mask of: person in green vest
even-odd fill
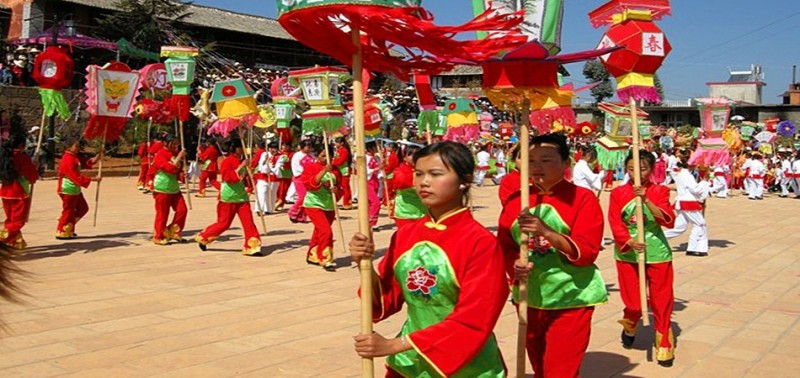
[[[392,237],[385,255],[379,264],[377,272],[373,271],[372,289],[373,319],[377,322],[388,318],[406,307],[407,316],[399,334],[393,338],[387,338],[377,333],[355,336],[355,351],[362,357],[386,357],[389,377],[504,377],[507,373],[493,331],[508,296],[508,282],[505,275],[502,251],[494,235],[474,219],[467,204],[475,166],[472,155],[467,147],[459,143],[447,141],[429,145],[414,154],[415,177],[414,183],[417,193],[429,210],[425,216],[397,230]],[[350,253],[355,262],[374,258],[375,244],[365,235],[358,233],[350,240]]]
[[[171,135],[165,135],[163,139],[164,147],[158,150],[153,160],[153,168],[155,172],[153,196],[155,203],[155,213],[153,242],[157,245],[167,245],[170,240],[185,242],[181,235],[185,225],[188,210],[182,194],[178,178],[186,152],[185,150],[180,150],[179,140]],[[172,222],[167,226],[169,214],[171,209],[175,212]]]
[[[412,223],[416,220],[422,218],[426,215],[428,210],[417,193],[414,184],[414,168],[413,157],[416,152],[420,150],[419,146],[408,145],[403,152],[404,159],[394,172],[393,182],[396,192],[395,203],[393,211],[393,217],[398,229]]]
[[[71,239],[76,237],[75,229],[78,221],[89,212],[89,208],[80,188],[87,188],[91,182],[100,182],[102,177],[91,177],[85,176],[80,173],[81,169],[91,169],[98,157],[87,159],[78,155],[85,143],[79,137],[65,139],[65,151],[59,164],[57,191],[62,200],[62,212],[56,229],[56,238],[62,240]]]
[[[306,164],[300,179],[307,190],[302,204],[305,212],[313,224],[314,228],[309,245],[306,260],[308,264],[321,266],[327,271],[333,272],[336,268],[333,255],[333,237],[332,224],[335,218],[333,193],[338,191],[333,165],[327,163],[327,156],[333,156],[333,148],[326,149],[324,145],[317,145],[316,150],[316,156],[314,160]]]
[[[39,176],[37,167],[25,152],[25,134],[21,127],[13,127],[7,139],[3,140],[0,146],[0,195],[5,216],[3,227],[0,231],[0,243],[16,249],[24,249],[27,245],[21,231],[27,220],[30,212],[32,188]]]
[[[226,143],[227,156],[220,166],[221,179],[219,201],[217,208],[217,221],[207,227],[195,237],[199,247],[202,251],[206,251],[208,245],[214,241],[224,232],[230,228],[234,217],[238,216],[244,232],[244,245],[241,253],[247,256],[261,256],[261,239],[257,228],[254,222],[248,194],[245,187],[245,180],[247,176],[247,168],[250,163],[249,159],[243,159],[243,151],[240,139],[232,137]]]
[[[614,257],[616,261],[617,273],[621,298],[624,304],[623,319],[618,321],[623,327],[621,340],[624,347],[629,348],[633,345],[642,315],[639,289],[638,252],[644,252],[646,265],[645,274],[649,289],[650,306],[654,316],[655,340],[657,350],[656,359],[659,365],[671,367],[674,360],[674,338],[670,324],[672,311],[674,306],[672,252],[662,227],[669,229],[674,226],[676,216],[673,207],[670,203],[670,191],[668,187],[652,183],[650,179],[657,161],[653,155],[642,149],[640,153],[640,168],[642,186],[638,187],[633,186],[632,180],[614,189],[610,195],[608,218],[615,242]],[[637,222],[635,212],[637,196],[642,198],[644,221],[644,243],[637,243]],[[634,172],[633,155],[629,154],[625,163],[629,175],[633,178]]]
[[[513,193],[505,204],[498,222],[498,239],[504,250],[509,277],[516,281],[528,280],[527,307],[528,317],[526,350],[536,377],[577,377],[590,337],[594,307],[607,302],[606,286],[595,263],[600,251],[604,226],[604,216],[597,197],[593,192],[564,180],[564,174],[570,163],[569,148],[562,134],[546,134],[532,138],[529,160],[520,164],[530,164],[530,199],[523,205],[520,193]],[[528,233],[528,264],[521,264],[519,257],[522,232]],[[515,284],[512,298],[516,304],[520,301],[518,288]]]

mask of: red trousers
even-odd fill
[[[188,210],[183,197],[180,192],[172,194],[154,192],[153,195],[155,202],[155,210],[156,212],[154,224],[154,239],[159,240],[170,237],[172,235],[180,237],[180,233],[184,228]],[[170,209],[174,211],[173,221],[167,226]]]
[[[674,304],[673,282],[674,276],[672,262],[646,264],[645,273],[647,279],[649,306],[654,318],[654,329],[664,336],[659,347],[671,347],[668,336]],[[617,272],[621,298],[625,307],[623,311],[623,318],[631,320],[635,325],[642,316],[638,278],[638,265],[634,263],[616,261]]]
[[[369,222],[371,227],[375,227],[377,225],[381,204],[378,194],[379,187],[379,183],[378,179],[368,180],[368,192],[366,198],[368,202]],[[362,201],[364,196],[361,194],[359,194],[359,201]]]
[[[334,173],[336,177],[337,182],[341,191],[341,198],[343,207],[348,208],[352,208],[352,191],[350,185],[350,175],[342,176],[340,172],[336,171]]]
[[[607,188],[613,188],[614,178],[614,170],[608,170],[606,171],[606,175],[604,178],[604,187]]]
[[[149,164],[147,163],[142,163],[144,164],[140,164],[140,169],[137,181],[137,186],[145,186],[147,183],[147,175],[149,168]]]
[[[335,218],[334,211],[323,210],[318,208],[305,208],[305,211],[313,224],[314,228],[309,245],[309,249],[307,253],[307,260],[313,262],[318,262],[323,265],[327,263],[333,263],[333,237],[332,224]]]
[[[207,186],[206,182],[208,181],[208,185],[213,187],[217,187],[213,184],[215,184],[217,180],[217,171],[212,171],[202,170],[199,178],[198,191],[200,195],[205,195],[205,189]]]
[[[259,232],[254,222],[252,210],[249,202],[235,203],[230,203],[218,202],[217,207],[217,221],[204,229],[200,234],[201,238],[209,242],[215,240],[224,232],[230,228],[234,217],[238,216],[240,222],[244,233],[244,248],[247,249],[251,247],[250,243],[253,239],[258,240],[258,245],[260,245],[261,241]]]
[[[88,213],[89,209],[88,205],[82,193],[77,195],[71,195],[59,194],[62,200],[62,212],[57,227],[57,232],[60,236],[64,236],[68,237],[74,234],[76,225],[79,220]]]
[[[278,180],[277,197],[276,202],[280,202],[282,204],[286,202],[286,199],[285,199],[292,182],[292,178],[279,178]]]
[[[4,228],[7,232],[5,240],[0,240],[0,241],[9,241],[11,245],[16,239],[25,223],[30,210],[31,202],[30,197],[23,199],[2,198],[2,202],[5,215]]]
[[[544,310],[528,308],[528,319],[526,347],[531,364],[537,378],[563,377],[578,377],[582,361],[589,342],[591,330],[591,319],[595,307],[580,307],[580,308],[560,310]]]

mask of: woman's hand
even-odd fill
[[[644,252],[646,248],[646,243],[640,243],[633,239],[630,239],[627,244],[630,246],[631,250],[638,252]]]
[[[383,357],[391,354],[395,354],[409,349],[400,338],[388,339],[377,333],[374,333],[370,335],[358,335],[354,336],[355,344],[355,350],[359,356],[368,358],[375,357]]]
[[[356,264],[359,264],[362,259],[372,259],[374,255],[374,251],[375,249],[374,244],[366,235],[359,233],[355,233],[349,243],[349,248],[351,257]]]
[[[635,186],[633,187],[635,196],[641,197],[644,201],[645,199],[646,191],[646,187],[642,186]]]
[[[531,214],[527,208],[523,209],[518,217],[518,221],[520,229],[523,232],[529,233],[535,236],[546,236],[554,231],[544,223],[540,218]]]
[[[527,264],[523,264],[518,258],[514,264],[514,280],[519,282],[523,282],[527,281],[529,275],[534,266],[532,262],[527,262]]]

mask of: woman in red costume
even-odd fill
[[[16,249],[22,249],[26,248],[26,243],[20,231],[27,221],[31,203],[31,192],[33,185],[38,180],[38,171],[29,156],[25,154],[25,136],[22,131],[11,135],[9,139],[3,141],[0,147],[0,195],[5,215],[4,227],[0,232],[0,243]]]
[[[387,357],[387,377],[451,376],[480,377],[505,377],[506,371],[493,331],[508,295],[502,252],[495,237],[473,218],[466,204],[475,166],[472,155],[465,145],[453,142],[442,142],[427,146],[414,155],[416,191],[429,210],[426,216],[400,229],[393,235],[386,254],[379,264],[377,273],[373,271],[373,320],[381,321],[400,311],[403,305],[407,305],[407,318],[398,336],[388,339],[377,333],[355,336],[355,351],[362,357]],[[350,243],[351,256],[356,262],[374,256],[375,246],[366,235],[356,233]]]
[[[71,239],[76,237],[75,229],[78,221],[89,212],[89,208],[80,188],[87,188],[92,181],[99,182],[103,177],[91,177],[85,176],[80,173],[82,168],[91,169],[97,158],[87,159],[78,156],[84,142],[79,139],[68,139],[65,144],[65,151],[59,165],[59,178],[57,190],[62,200],[62,212],[57,226],[56,239]]]

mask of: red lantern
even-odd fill
[[[41,88],[46,89],[60,90],[70,85],[74,74],[74,63],[67,53],[65,49],[57,46],[49,46],[43,52],[36,56],[34,63],[34,70],[32,74],[33,79],[38,83]]]
[[[621,49],[602,56],[601,61],[610,74],[617,78],[617,94],[624,103],[631,97],[637,100],[645,100],[658,103],[660,99],[654,85],[654,74],[671,50],[671,45],[661,29],[652,22],[668,12],[668,1],[657,1],[662,7],[666,3],[667,11],[662,8],[655,10],[645,1],[639,2],[619,0],[613,0],[589,14],[595,26],[605,23],[613,24],[602,38],[598,48],[605,48],[617,46],[625,46]],[[616,11],[610,21],[607,15]]]

